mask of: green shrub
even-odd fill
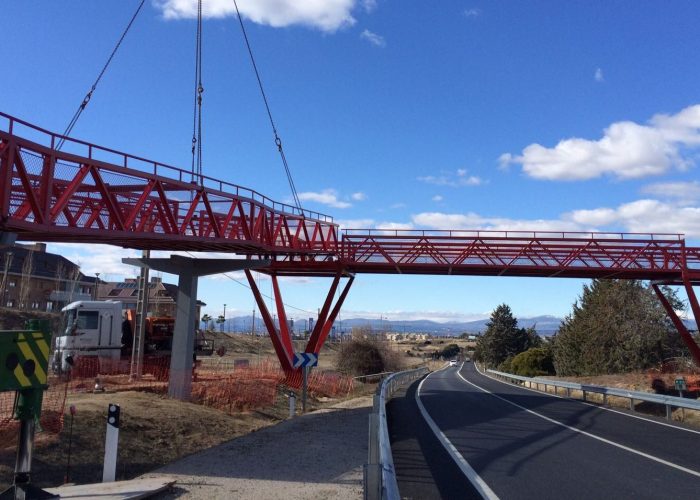
[[[512,365],[513,357],[507,357],[503,362],[498,365],[497,370],[500,371],[507,373],[514,373],[512,367]]]
[[[533,377],[547,375],[551,375],[555,373],[554,369],[553,360],[551,349],[544,347],[532,348],[515,356],[510,363],[511,373],[528,377]]]

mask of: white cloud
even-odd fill
[[[374,11],[377,7],[377,0],[362,0],[362,6],[365,11],[365,12],[370,13]]]
[[[700,238],[700,207],[683,207],[650,199],[643,199],[621,205],[614,209],[601,209],[591,211],[583,210],[574,211],[569,215],[572,219],[584,224],[595,224],[600,222],[599,214],[604,214],[603,221],[609,225],[614,224],[623,227],[625,231],[643,233],[661,233],[684,234],[689,238]]]
[[[347,208],[353,206],[348,202],[339,199],[337,191],[333,189],[327,189],[321,192],[303,192],[298,194],[300,201],[310,201],[326,205],[335,208]]]
[[[386,42],[383,36],[377,34],[365,29],[360,33],[360,38],[365,40],[378,47],[386,47]]]
[[[594,73],[594,80],[597,82],[601,83],[605,81],[602,69],[597,67]]]
[[[338,224],[342,229],[365,229],[373,227],[376,221],[372,219],[335,219],[334,222]]]
[[[480,16],[482,12],[480,9],[476,8],[468,8],[470,9],[465,9],[463,13],[465,17],[470,18],[474,18]]]
[[[412,222],[419,227],[442,230],[482,230],[505,231],[575,231],[580,230],[580,226],[573,221],[559,219],[549,220],[543,219],[523,220],[494,217],[485,217],[475,213],[457,214],[452,214],[437,212],[424,212],[412,216]]]
[[[355,21],[351,13],[358,0],[307,0],[303,1],[285,0],[238,0],[238,6],[242,16],[257,24],[279,27],[299,25],[315,28],[327,32],[334,32],[341,28],[353,25]],[[166,19],[197,18],[197,0],[155,0],[154,4],[163,14]],[[207,17],[219,18],[236,15],[233,0],[209,0],[203,3],[203,15]],[[371,5],[371,1],[365,1],[365,5]]]
[[[367,199],[367,197],[365,193],[361,192],[356,192],[351,195],[351,199],[355,201],[363,201]]]
[[[615,208],[606,207],[576,210],[561,214],[557,219],[515,219],[500,217],[487,217],[473,212],[462,213],[425,212],[413,215],[411,220],[415,227],[419,228],[449,230],[535,231],[583,231],[649,233],[683,234],[689,239],[700,238],[700,207],[681,206],[650,199],[644,199],[619,205]]]
[[[527,146],[518,157],[507,153],[498,158],[502,168],[510,164],[521,164],[524,172],[532,178],[548,180],[586,180],[608,175],[623,179],[630,179],[662,174],[673,168],[684,170],[694,165],[693,161],[682,154],[688,150],[700,146],[700,104],[689,107],[674,115],[655,115],[646,126],[627,121],[613,123],[605,129],[603,137],[598,140],[575,138],[562,140],[552,149],[535,143]]]
[[[430,320],[443,323],[448,322],[464,322],[480,320],[488,318],[490,314],[467,314],[459,312],[430,310],[431,311],[412,311],[392,310],[379,312],[375,311],[359,310],[352,310],[342,309],[342,319],[369,319],[378,320],[380,315],[384,320],[397,321]]]
[[[432,197],[432,201],[436,202],[440,202],[444,200],[443,196],[439,195],[436,195]]]
[[[670,198],[675,199],[682,204],[689,204],[700,200],[700,182],[696,181],[690,182],[680,182],[658,183],[645,186],[641,192],[664,198]]]
[[[469,176],[466,169],[457,169],[454,173],[450,172],[441,173],[441,175],[435,176],[431,175],[427,176],[421,176],[417,178],[418,181],[433,185],[454,187],[475,186],[479,186],[485,182],[478,176]]]
[[[100,273],[100,279],[120,281],[125,277],[133,277],[139,274],[139,268],[122,263],[122,258],[136,258],[141,257],[141,252],[136,250],[101,244],[94,244],[88,245],[65,243],[47,243],[47,252],[61,255],[79,266],[82,273],[87,276],[95,276],[95,273]]]

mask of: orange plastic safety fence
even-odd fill
[[[59,433],[63,427],[66,396],[68,387],[68,382],[57,377],[51,376],[48,382],[48,389],[43,392],[42,409],[37,430],[53,433]],[[15,395],[14,391],[0,393],[0,443],[15,443],[20,421],[14,419]]]

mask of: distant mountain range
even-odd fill
[[[464,333],[477,334],[482,333],[487,329],[488,318],[465,322],[439,322],[428,320],[416,320],[398,321],[361,318],[354,318],[337,321],[334,326],[334,332],[350,333],[354,327],[370,327],[373,331],[380,332],[413,333],[427,333],[438,336],[457,336]],[[544,336],[554,335],[558,330],[564,318],[547,315],[542,315],[529,318],[518,318],[518,326],[526,328],[534,327],[538,334]],[[252,315],[227,319],[223,327],[224,331],[251,333]],[[296,321],[294,325],[294,332],[301,333],[308,328],[307,321]],[[260,317],[255,317],[255,331],[259,333],[266,330],[264,324]],[[693,320],[685,320],[686,326],[691,330],[698,329]]]

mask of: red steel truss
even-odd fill
[[[648,280],[682,285],[686,290],[696,321],[700,321],[700,308],[692,286],[700,283],[700,247],[686,247],[683,235],[644,233],[592,233],[566,232],[345,230],[341,236],[331,217],[274,202],[254,191],[134,156],[57,135],[0,112],[0,232],[16,233],[19,240],[103,243],[138,249],[182,250],[231,252],[273,260],[266,272],[271,274],[280,326],[276,327],[249,272],[245,271],[283,368],[291,371],[294,353],[277,276],[296,275],[333,277],[333,283],[305,351],[318,353],[324,342],[357,273],[557,277]],[[700,365],[700,349],[657,289],[655,291]],[[330,308],[342,276],[350,277],[334,307]],[[60,151],[55,146],[65,138],[64,146]],[[21,132],[32,140],[17,135]]]
[[[57,135],[0,112],[0,155],[0,230],[18,234],[18,239],[102,243],[144,249],[302,254],[335,251],[337,228],[331,217],[275,202],[251,190],[148,160]],[[20,130],[41,142],[34,142],[16,135]],[[63,139],[63,148],[59,151],[55,146]]]

